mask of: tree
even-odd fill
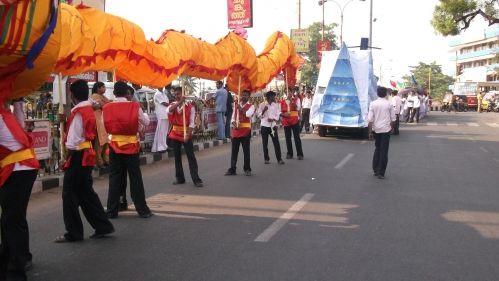
[[[435,62],[428,64],[421,62],[416,66],[412,66],[411,75],[407,75],[403,77],[407,86],[413,84],[412,75],[413,75],[418,85],[416,86],[421,87],[427,91],[429,84],[429,78],[431,78],[431,91],[430,93],[433,99],[440,100],[442,99],[450,84],[453,84],[454,78],[450,76],[443,74],[442,71],[441,66],[436,64]]]
[[[433,14],[433,18],[431,23],[435,30],[437,32],[445,36],[458,34],[469,27],[476,16],[481,16],[487,21],[489,26],[499,22],[499,0],[440,0],[440,4],[436,5]]]
[[[196,79],[198,79],[198,78],[187,76],[180,76],[179,86],[180,85],[181,87],[183,83],[184,87],[185,87],[185,95],[190,95],[194,94],[197,90],[198,88],[198,84],[196,83]]]
[[[317,42],[322,39],[322,22],[315,22],[307,28],[309,35],[309,50],[304,56],[306,63],[302,66],[301,73],[300,81],[310,87],[314,87],[317,78],[319,69],[318,70],[319,59],[317,55]],[[332,49],[338,49],[338,46],[336,42],[336,36],[333,32],[333,30],[337,25],[336,23],[324,25],[324,40],[331,42]]]

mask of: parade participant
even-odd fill
[[[109,218],[117,218],[119,209],[119,204],[120,196],[126,187],[126,177],[128,171],[130,182],[130,191],[132,200],[136,210],[140,217],[145,218],[151,217],[152,213],[146,203],[144,188],[140,166],[140,161],[139,157],[140,145],[137,135],[139,130],[139,123],[146,127],[149,123],[149,118],[141,109],[139,103],[127,100],[128,91],[128,87],[126,83],[120,81],[115,83],[114,88],[114,94],[117,98],[114,102],[106,104],[103,109],[103,117],[106,130],[111,135],[110,150],[110,164],[109,189],[107,207],[107,214]]]
[[[308,135],[310,128],[310,112],[312,104],[313,98],[312,100],[312,95],[311,90],[307,90],[304,99],[303,97],[302,110],[302,115],[300,127],[300,133],[302,132],[303,128],[304,127],[305,127],[305,131]]]
[[[168,108],[168,118],[173,127],[168,137],[171,139],[175,158],[175,171],[176,181],[172,183],[176,185],[185,183],[185,178],[182,163],[182,158],[181,149],[183,144],[185,153],[187,157],[191,176],[193,182],[196,187],[203,187],[203,183],[198,174],[198,165],[194,153],[192,138],[192,132],[195,125],[195,109],[193,105],[185,102],[185,97],[183,93],[182,87],[174,87],[174,94],[177,101],[170,104]]]
[[[102,168],[109,165],[109,158],[107,153],[108,145],[108,135],[104,128],[104,124],[102,118],[102,110],[100,109],[95,110],[95,114],[97,129],[97,136],[94,141],[94,145],[97,155],[97,165]],[[92,88],[92,92],[91,99],[102,107],[109,102],[108,98],[104,96],[106,89],[104,82],[96,82]]]
[[[153,143],[151,151],[154,152],[165,153],[168,147],[167,142],[167,138],[169,127],[167,108],[169,104],[169,100],[165,92],[164,94],[162,87],[156,91],[154,95],[155,111],[157,119],[157,125]]]
[[[109,234],[114,232],[114,228],[106,216],[105,212],[98,196],[93,189],[92,169],[96,161],[96,154],[92,146],[92,142],[96,136],[96,121],[92,102],[88,100],[88,86],[86,81],[82,80],[76,80],[70,87],[71,97],[75,105],[67,121],[67,129],[65,137],[65,143],[67,151],[63,167],[64,167],[63,189],[62,193],[64,222],[66,230],[65,234],[55,239],[56,243],[80,241],[83,240],[83,226],[79,211],[80,206],[87,220],[96,231],[90,238],[102,238]]]
[[[395,125],[394,123],[393,135],[399,135],[399,127],[400,113],[402,106],[402,102],[399,96],[398,97],[398,92],[399,91],[396,90],[392,91],[392,98],[391,102],[393,107],[396,118]]]
[[[232,116],[232,140],[231,161],[231,165],[225,175],[236,175],[236,167],[240,143],[243,149],[244,163],[243,169],[246,176],[251,176],[250,157],[251,122],[251,118],[255,111],[255,107],[249,102],[250,92],[249,90],[244,90],[241,95],[241,101],[234,100],[234,112]]]
[[[270,161],[268,150],[268,138],[270,134],[273,143],[276,157],[278,164],[284,164],[281,154],[281,150],[278,135],[276,122],[279,120],[280,112],[279,105],[275,101],[276,92],[270,91],[266,93],[265,92],[266,102],[261,103],[258,110],[257,115],[261,120],[261,132],[263,148],[264,156],[264,163],[269,165]]]
[[[192,132],[195,126],[194,119],[196,115],[196,110],[192,104],[185,102],[185,97],[183,93],[182,87],[175,87],[173,91],[176,101],[168,106],[168,118],[173,127],[168,136],[170,139],[173,146],[173,152],[175,156],[175,175],[176,181],[172,183],[175,185],[185,183],[184,169],[182,166],[182,144],[184,147],[185,154],[189,163],[189,169],[194,186],[199,187],[203,187],[203,182],[198,174],[198,165],[194,151],[194,146],[192,142]]]
[[[24,125],[24,117],[16,111],[21,108],[14,103],[14,115],[7,109],[0,106],[0,197],[1,217],[0,272],[0,280],[28,280],[24,271],[31,267],[32,256],[30,252],[29,241],[29,232],[26,214],[28,204],[34,182],[36,180],[39,164],[35,156],[33,149],[33,142],[23,129]]]
[[[386,98],[387,93],[387,89],[383,87],[378,87],[377,90],[378,99],[374,101],[370,104],[367,120],[368,122],[369,138],[372,139],[374,134],[375,144],[375,153],[374,151],[372,166],[374,175],[380,179],[384,179],[388,160],[388,153],[390,137],[390,133],[392,132],[396,118],[393,107]]]
[[[293,159],[293,148],[291,138],[292,134],[295,142],[297,154],[297,159],[302,161],[303,157],[302,145],[300,137],[299,112],[301,105],[299,98],[296,96],[294,94],[295,89],[290,86],[286,99],[281,100],[280,104],[281,112],[281,121],[284,128],[287,150],[286,159]]]

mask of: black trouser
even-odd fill
[[[407,110],[406,120],[405,121],[406,123],[409,122],[410,119],[413,113],[413,107],[408,107]]]
[[[120,197],[126,189],[127,179],[127,171],[130,179],[130,189],[131,197],[136,209],[137,213],[142,214],[150,213],[150,210],[146,203],[144,187],[140,166],[140,161],[139,154],[127,154],[115,153],[111,147],[110,149],[110,164],[109,187],[107,206],[107,212],[113,215],[117,214],[119,209]]]
[[[29,247],[29,233],[28,224],[26,218],[26,212],[32,188],[37,175],[38,170],[26,170],[24,171],[14,171],[0,189],[1,223],[0,267],[0,280],[8,279],[9,280],[26,280],[26,276],[24,270],[26,263],[32,259]]]
[[[269,127],[262,126],[261,128],[261,132],[263,147],[264,156],[264,160],[268,161],[270,160],[268,150],[268,137],[270,134],[273,143],[275,152],[276,158],[278,161],[282,160],[281,154],[281,150],[279,140],[277,129],[277,127],[273,127],[272,129]],[[272,132],[273,130],[273,135],[271,134]]]
[[[414,118],[416,117],[416,123],[420,122],[419,121],[419,116],[420,108],[418,107],[416,108],[412,108],[412,112],[410,122],[414,122]]]
[[[183,144],[184,150],[186,156],[187,156],[189,168],[192,180],[195,183],[202,182],[198,174],[198,166],[197,161],[195,157],[194,151],[193,144],[192,140],[188,140],[187,142],[183,142],[173,139],[171,141],[173,145],[175,160],[175,167],[176,173],[175,175],[178,182],[185,182],[185,179],[182,162],[182,158],[181,149]]]
[[[92,167],[82,167],[83,151],[77,151],[72,154],[69,168],[64,172],[62,197],[63,201],[63,214],[66,231],[65,237],[69,240],[83,240],[83,226],[79,210],[79,206],[90,225],[95,229],[95,233],[108,233],[113,230],[113,226],[108,219],[105,213],[104,209],[98,196],[93,189]]]
[[[232,138],[231,164],[229,171],[234,172],[236,172],[236,167],[238,156],[239,148],[240,144],[241,144],[243,151],[244,159],[244,163],[243,170],[246,171],[251,171],[250,162],[250,144],[251,134],[247,135],[249,136],[244,137]]]
[[[227,111],[226,114],[225,132],[225,134],[226,138],[230,138],[231,134],[231,121],[233,112],[231,111]]]
[[[399,133],[400,116],[400,115],[401,114],[396,114],[396,117],[394,129],[393,133],[394,135],[398,135]]]
[[[375,149],[372,166],[373,168],[373,172],[378,175],[384,176],[386,169],[388,161],[388,154],[390,137],[390,133],[374,133],[375,141]]]
[[[293,148],[291,138],[291,134],[293,134],[294,141],[296,146],[297,156],[303,156],[302,146],[301,142],[300,133],[300,127],[299,123],[294,125],[284,127],[284,131],[285,135],[287,150],[287,156],[292,157],[293,157]]]
[[[310,120],[309,122],[310,116],[310,108],[303,108],[302,111],[302,117],[300,125],[300,134],[302,131],[304,126],[305,126],[305,130],[308,134],[310,127]]]

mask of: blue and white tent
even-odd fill
[[[345,127],[366,127],[367,123],[366,119],[370,102],[376,98],[376,90],[377,78],[373,75],[372,58],[370,51],[360,50],[349,50],[345,44],[343,44],[341,50],[323,52],[321,65],[310,115],[311,123],[318,125]]]

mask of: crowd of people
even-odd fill
[[[138,216],[146,219],[154,215],[147,204],[139,160],[141,129],[149,124],[150,120],[136,100],[137,87],[130,86],[124,82],[115,82],[114,89],[115,101],[110,101],[104,96],[105,88],[103,83],[95,82],[90,95],[87,81],[77,80],[70,85],[70,96],[73,107],[66,120],[66,132],[64,136],[65,156],[60,165],[64,170],[62,201],[65,233],[55,238],[56,243],[76,242],[85,239],[80,209],[95,232],[89,238],[96,239],[104,238],[115,232],[111,219],[117,218],[120,212],[129,209],[126,199],[127,181],[129,177],[130,194]],[[263,164],[270,164],[268,141],[269,135],[273,143],[276,160],[279,165],[284,165],[278,134],[278,122],[282,123],[286,141],[286,159],[302,160],[304,156],[300,133],[304,127],[306,132],[310,131],[309,116],[312,101],[311,90],[300,96],[296,88],[290,87],[284,97],[278,101],[276,92],[271,91],[265,92],[265,100],[256,106],[249,101],[251,93],[246,90],[234,97],[224,90],[219,80],[215,97],[215,103],[225,104],[217,108],[218,138],[224,140],[228,128],[232,144],[229,168],[224,174],[228,176],[237,175],[238,147],[242,146],[244,163],[243,168],[245,176],[251,176],[250,145],[253,123],[259,118],[264,155]],[[14,106],[13,113],[7,108],[0,109],[0,164],[2,168],[0,175],[0,202],[2,209],[0,259],[0,280],[26,280],[26,271],[31,268],[32,256],[29,247],[29,235],[26,213],[29,199],[39,166],[33,147],[32,141],[24,129],[24,114],[17,112],[20,106]],[[153,147],[155,152],[162,152],[169,148],[173,151],[175,159],[175,185],[186,184],[182,163],[182,146],[188,161],[190,174],[195,187],[200,188],[205,185],[200,178],[192,141],[196,107],[186,101],[182,87],[173,87],[169,98],[165,91],[160,90],[155,94],[156,112],[159,121]],[[92,170],[97,165],[110,167],[107,205],[105,209],[93,187]]]

